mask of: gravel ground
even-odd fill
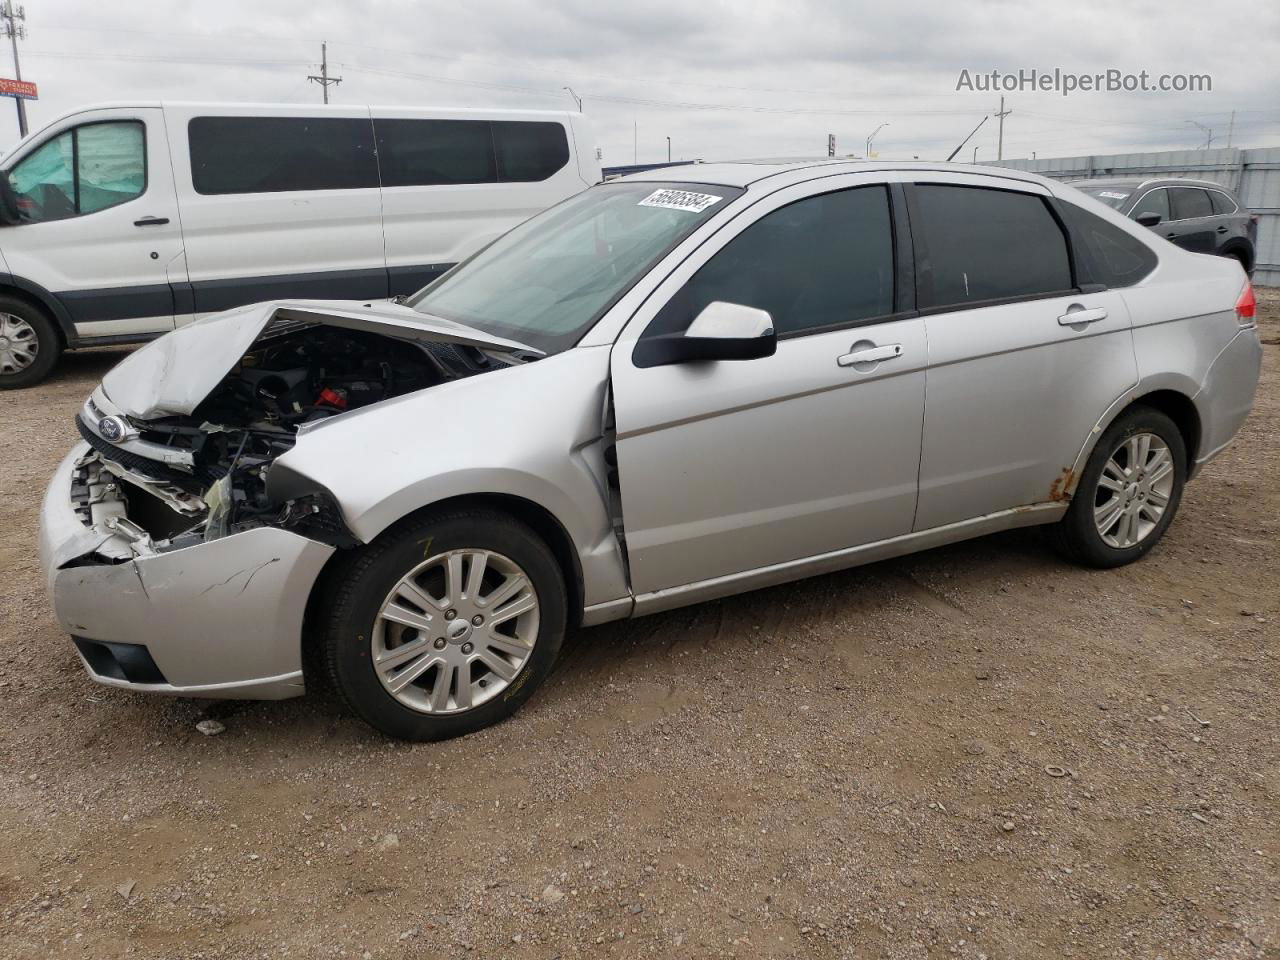
[[[1021,531],[577,635],[553,678],[516,719],[462,741],[412,746],[383,740],[323,696],[268,704],[173,701],[106,690],[90,682],[49,612],[35,558],[36,512],[48,474],[75,436],[71,415],[120,350],[73,355],[43,388],[0,395],[0,837],[0,957],[560,957],[1219,958],[1280,956],[1280,716],[1276,641],[1280,610],[1280,298],[1266,300],[1264,384],[1241,437],[1192,484],[1166,540],[1144,561],[1119,571],[1093,572],[1060,563],[1031,531]],[[218,737],[195,731],[206,717],[226,725]]]

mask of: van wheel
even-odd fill
[[[1187,473],[1185,441],[1174,422],[1167,415],[1146,406],[1136,406],[1119,417],[1098,441],[1085,468],[1067,515],[1048,532],[1055,547],[1072,561],[1103,569],[1123,565],[1139,559],[1157,543],[1177,513]]]
[[[43,380],[51,371],[61,352],[62,344],[54,325],[42,311],[19,299],[0,295],[0,389],[11,389],[31,386]]]
[[[500,721],[518,709],[549,674],[559,652],[567,623],[567,596],[562,574],[548,546],[526,525],[492,510],[468,509],[425,513],[355,553],[330,576],[318,622],[329,680],[353,711],[383,733],[406,740],[439,740],[472,732]]]

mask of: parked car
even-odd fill
[[[1215,182],[1177,178],[1140,179],[1140,178],[1075,181],[1072,185],[1181,247],[1192,252],[1216,254],[1237,259],[1250,277],[1255,267],[1258,217],[1245,208],[1229,189]]]
[[[526,218],[602,179],[589,131],[579,113],[453,109],[157,103],[84,108],[61,118],[21,142],[3,162],[0,245],[0,388],[28,386],[48,375],[62,349],[145,340],[208,314],[248,303],[283,297],[385,298],[412,292]]]
[[[190,696],[285,698],[322,676],[372,725],[398,738],[433,739],[473,731],[512,713],[548,675],[567,629],[659,611],[1007,529],[1043,524],[1069,557],[1099,568],[1132,562],[1154,547],[1175,516],[1186,480],[1227,445],[1249,412],[1262,359],[1251,288],[1234,262],[1180,251],[1073,188],[1018,171],[875,162],[702,164],[641,174],[591,188],[522,224],[404,302],[279,301],[244,307],[181,328],[127,356],[95,389],[76,420],[81,437],[53,476],[42,512],[41,553],[57,615],[94,679],[112,686]]]

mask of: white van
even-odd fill
[[[150,103],[86,108],[64,116],[22,141],[3,161],[0,200],[0,388],[28,386],[45,377],[63,349],[145,340],[204,315],[246,303],[292,297],[349,299],[386,298],[412,292],[524,219],[602,179],[594,142],[581,114],[566,112],[333,106]]]

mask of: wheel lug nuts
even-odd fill
[[[472,643],[469,642],[462,645],[461,649],[462,653],[466,654],[470,654],[474,648]]]
[[[446,640],[443,638],[436,638],[433,645],[437,649],[443,649],[446,645]]]
[[[476,613],[471,619],[471,623],[475,626],[480,626],[483,622],[483,616]]]
[[[445,618],[449,620],[455,619],[457,616],[457,610],[450,608],[445,612]]]

